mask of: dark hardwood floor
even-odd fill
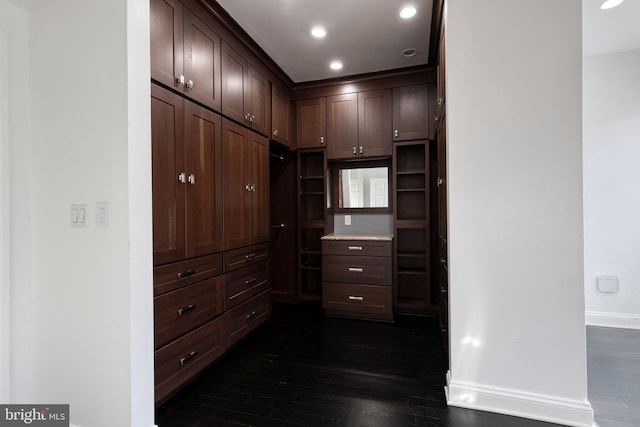
[[[321,309],[314,306],[274,304],[273,317],[259,330],[163,405],[156,410],[156,422],[160,427],[197,426],[367,426],[541,427],[554,425],[531,420],[446,406],[443,387],[446,364],[436,319],[399,316],[394,324],[322,317]]]
[[[640,427],[640,330],[636,330],[594,327],[588,326],[587,331],[587,349],[589,398],[595,413],[595,417],[600,427]]]

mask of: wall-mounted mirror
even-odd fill
[[[334,165],[334,197],[337,196],[337,200],[333,199],[338,210],[349,210],[354,209],[380,211],[390,211],[389,194],[389,166],[378,162],[367,163],[360,165],[356,163],[338,163]]]

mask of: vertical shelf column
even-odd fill
[[[326,183],[326,158],[324,148],[298,151],[298,208],[299,218],[298,225],[299,245],[299,262],[298,299],[303,300],[320,301],[322,292],[322,265],[321,238],[325,234],[325,225],[327,200]]]

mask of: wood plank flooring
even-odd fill
[[[436,319],[399,316],[394,324],[323,317],[319,308],[314,306],[274,304],[273,317],[268,323],[180,392],[157,409],[156,422],[160,427],[231,426],[374,426],[547,427],[554,424],[446,406],[443,387],[446,364]]]
[[[595,412],[595,417],[600,427],[640,427],[640,331],[636,330],[594,327],[588,326],[587,333],[588,388],[589,399]]]

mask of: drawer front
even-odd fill
[[[269,288],[269,284],[267,276],[267,265],[266,260],[252,265],[224,274],[223,278],[224,288],[224,309],[228,310],[232,308]]]
[[[323,283],[323,307],[329,315],[337,315],[355,317],[364,317],[388,320],[392,320],[392,291],[391,287],[381,286],[361,285],[357,285],[341,283]]]
[[[154,268],[154,296],[177,289],[184,286],[198,282],[206,278],[222,274],[222,254],[215,254],[170,264]]]
[[[267,244],[260,244],[225,252],[224,257],[224,273],[231,271],[266,260],[267,258]]]
[[[159,348],[167,343],[222,313],[223,309],[223,295],[222,276],[217,276],[179,289],[154,298],[155,348]]]
[[[224,318],[219,317],[163,347],[155,352],[155,397],[156,403],[160,402],[224,353],[225,347]]]
[[[367,257],[363,256],[353,257],[333,255],[323,255],[323,281],[365,284],[372,284],[386,286],[391,286],[392,280],[391,257]]]
[[[336,240],[322,240],[322,248],[323,254],[340,255],[374,256],[387,257],[392,257],[392,241],[379,241],[357,240],[350,241]]]
[[[269,318],[271,314],[271,298],[270,291],[266,291],[225,313],[227,336],[227,346],[231,346]]]

